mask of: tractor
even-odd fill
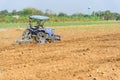
[[[61,40],[61,37],[58,35],[54,34],[54,31],[53,30],[55,29],[51,28],[45,28],[44,25],[45,21],[49,20],[49,17],[45,16],[37,15],[33,15],[29,17],[29,23],[25,31],[23,32],[22,37],[14,41],[19,44],[24,43],[30,43],[34,40],[36,42],[40,44],[43,44],[49,42],[49,43],[59,41]],[[33,27],[32,22],[35,23],[36,21],[36,25],[34,26]]]

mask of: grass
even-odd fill
[[[78,22],[53,22],[49,23],[51,22],[47,22],[46,21],[45,26],[52,27],[56,29],[65,29],[66,30],[71,29],[78,30],[76,29],[81,30],[120,30],[120,21],[100,21],[86,22],[80,22],[76,21]],[[0,28],[15,28],[19,27],[26,28],[26,25],[27,27],[28,23],[0,23]]]
[[[76,26],[62,27],[54,27],[59,30],[59,29],[66,30],[120,30],[120,24],[95,24],[93,25],[82,25]]]
[[[53,26],[70,26],[83,25],[88,25],[101,24],[120,24],[120,21],[97,21],[83,22],[76,21],[74,22],[58,22],[46,23],[47,27],[48,25]]]
[[[23,27],[27,26],[27,23],[0,23],[0,28],[8,28],[19,27]]]

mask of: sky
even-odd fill
[[[58,13],[63,12],[67,14],[82,13],[89,14],[93,12],[94,11],[99,11],[110,10],[111,12],[115,12],[120,13],[120,0],[0,0],[0,11],[3,10],[8,10],[10,12],[13,10],[17,10],[17,11],[21,10],[25,8],[35,8],[40,10],[44,12],[48,9],[49,9],[55,12],[56,13]]]

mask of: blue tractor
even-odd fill
[[[29,17],[29,24],[26,29],[23,33],[21,39],[20,39],[15,42],[19,43],[23,43],[24,42],[25,43],[34,41],[33,40],[40,44],[43,44],[49,42],[49,43],[59,41],[61,40],[61,37],[59,35],[55,35],[53,31],[55,29],[51,28],[44,28],[44,22],[47,20],[49,20],[49,18],[50,17],[37,15],[33,15]],[[34,26],[33,27],[32,22],[36,22],[38,23]]]

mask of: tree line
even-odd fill
[[[16,22],[24,22],[28,21],[28,17],[31,15],[35,15],[33,14],[40,15],[49,16],[50,18],[49,22],[50,21],[52,21],[56,22],[61,21],[63,22],[68,21],[92,21],[107,20],[120,20],[120,15],[119,13],[115,13],[114,11],[114,13],[108,10],[104,11],[91,12],[93,13],[89,15],[87,14],[79,13],[75,13],[71,15],[69,15],[63,12],[57,13],[59,14],[54,13],[54,11],[48,9],[44,12],[43,12],[40,10],[33,8],[26,8],[24,9],[19,11],[15,10],[11,11],[13,12],[7,12],[9,11],[5,10],[0,11],[0,22],[5,22],[7,23],[14,22],[18,23]]]

